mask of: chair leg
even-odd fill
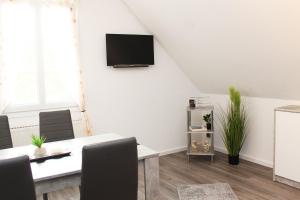
[[[48,195],[49,194],[45,193],[43,195],[43,200],[48,200]]]

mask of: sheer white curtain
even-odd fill
[[[3,113],[5,109],[9,103],[8,94],[6,85],[7,83],[7,79],[6,75],[7,73],[5,67],[1,61],[1,44],[0,47],[0,114],[4,114]],[[1,33],[0,35],[0,42],[1,40]]]
[[[79,91],[79,102],[78,102],[82,116],[84,126],[85,134],[88,135],[92,135],[92,130],[90,122],[86,104],[86,99],[84,91],[83,72],[83,67],[80,61],[79,49],[79,45],[78,26],[78,18],[77,20],[78,15],[77,8],[78,2],[75,0],[70,8],[72,13],[73,22],[73,26],[74,32],[73,30],[75,41],[75,45],[77,53],[78,57],[77,55],[79,66]],[[71,0],[69,0],[70,3]],[[62,1],[64,0],[60,0]]]
[[[78,18],[77,20],[78,14],[77,9],[78,1],[76,0],[42,0],[49,6],[61,6],[64,8],[68,8],[70,13],[71,19],[71,23],[73,32],[73,38],[71,41],[70,39],[71,45],[74,45],[75,53],[77,62],[78,70],[76,75],[73,75],[73,77],[77,75],[78,77],[77,84],[78,82],[78,88],[77,86],[79,96],[77,97],[76,97],[82,117],[84,127],[85,135],[92,135],[92,131],[89,118],[88,112],[86,106],[86,99],[84,91],[83,73],[82,69],[83,67],[80,61],[79,48],[78,26]],[[58,21],[62,18],[58,17]],[[73,93],[77,94],[75,91]],[[61,27],[62,29],[65,27]],[[72,87],[71,85],[70,88]]]
[[[3,113],[10,101],[9,97],[7,84],[8,82],[7,76],[8,74],[7,68],[3,60],[3,44],[2,46],[3,42],[2,32],[0,31],[0,114],[4,114]],[[0,3],[5,2],[0,0]],[[0,27],[1,25],[1,18],[0,20]],[[1,9],[0,11],[1,13]]]
[[[0,0],[0,66],[0,112],[4,111],[7,105],[38,105],[40,107],[46,106],[50,108],[64,103],[77,102],[82,114],[84,129],[86,135],[91,135],[91,130],[87,114],[83,86],[82,73],[79,56],[78,42],[77,13],[77,0]]]

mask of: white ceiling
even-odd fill
[[[123,0],[131,10],[139,19],[156,37],[165,48],[202,92],[215,93],[227,93],[228,86],[235,85],[246,95],[251,96],[290,99],[300,99],[300,0],[294,0],[179,0]]]

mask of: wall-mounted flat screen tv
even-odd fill
[[[106,34],[106,44],[107,62],[107,66],[122,67],[140,67],[145,66],[154,65],[154,50],[153,35],[141,35],[119,34]]]

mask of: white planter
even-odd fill
[[[34,154],[36,157],[40,157],[46,155],[47,151],[46,150],[44,147],[39,148],[37,147],[34,152]]]

